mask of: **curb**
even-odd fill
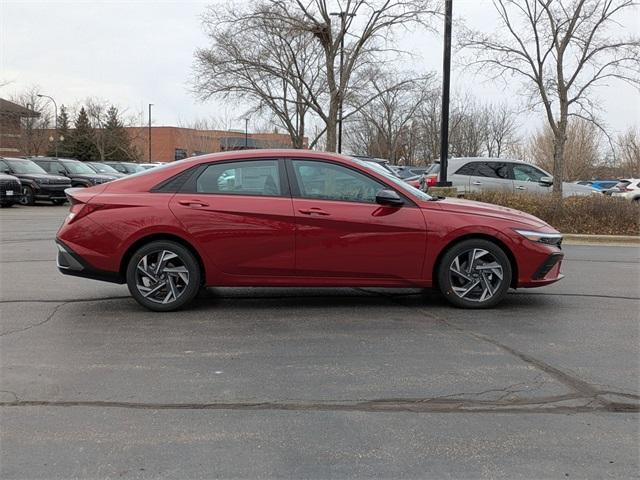
[[[640,236],[622,235],[596,235],[574,234],[563,234],[563,244],[572,245],[605,245],[628,246],[640,246]]]

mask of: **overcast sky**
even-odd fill
[[[59,104],[72,105],[89,96],[103,98],[130,112],[146,111],[147,103],[153,103],[154,125],[174,125],[212,116],[224,116],[225,106],[217,101],[199,104],[187,90],[194,50],[208,44],[200,24],[200,16],[206,5],[216,1],[60,1],[0,0],[0,82],[11,82],[0,90],[0,96],[5,97],[37,84],[43,93],[53,96]],[[603,117],[612,130],[621,131],[634,124],[640,126],[640,94],[631,87],[617,83],[598,91],[604,107]],[[416,70],[440,70],[442,60],[442,45],[439,35],[414,32],[400,38],[400,47],[418,53],[412,68]],[[457,70],[453,74],[453,88],[458,91],[470,91],[481,99],[498,100],[515,99],[515,90],[489,83]],[[490,0],[454,0],[454,16],[464,16],[470,25],[485,28],[495,25],[495,14]],[[640,30],[640,17],[636,15],[627,16],[624,28],[637,34]],[[534,128],[542,121],[540,115],[523,115],[522,121],[526,129]],[[244,128],[244,122],[238,117],[236,128]]]

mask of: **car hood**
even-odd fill
[[[104,174],[94,173],[96,174],[71,174],[71,177],[75,178],[84,179],[97,179],[103,181],[108,181],[113,180],[117,178],[119,178],[114,175]]]
[[[63,176],[59,176],[47,174],[14,174],[16,177],[24,179],[33,179],[31,180],[45,179],[54,184],[70,184],[71,182],[69,178]]]
[[[534,216],[521,211],[502,206],[474,201],[461,199],[446,198],[437,202],[440,208],[447,211],[469,215],[474,215],[501,219],[511,221],[534,228],[543,228],[548,229],[552,227],[542,220]]]

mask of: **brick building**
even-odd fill
[[[246,138],[243,131],[203,130],[166,126],[151,127],[151,161],[168,161],[177,160],[201,154],[232,150],[263,148],[292,148],[292,143],[289,134],[269,133],[249,133]],[[149,132],[147,127],[128,127],[127,130],[133,143],[140,153],[142,161],[149,161]]]
[[[39,116],[39,113],[4,99],[0,98],[0,156],[17,156],[26,155],[23,150],[24,144],[22,141],[22,118],[34,118]]]

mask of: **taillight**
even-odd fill
[[[437,183],[438,176],[436,175],[431,175],[426,177],[426,185],[429,187],[435,186]]]
[[[104,207],[104,204],[96,204],[76,203],[72,203],[70,210],[66,220],[68,224],[78,220]]]

